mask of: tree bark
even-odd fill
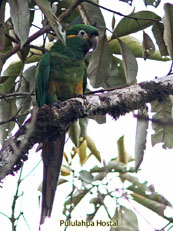
[[[15,135],[7,140],[0,151],[0,180],[10,173],[12,174],[20,168],[24,160],[26,160],[28,151],[32,148],[34,144],[43,142],[46,138],[56,139],[60,135],[62,131],[68,127],[70,123],[80,118],[87,117],[91,117],[95,115],[104,115],[109,114],[115,119],[122,115],[134,110],[139,109],[145,106],[145,104],[155,100],[164,101],[169,95],[173,94],[173,76],[171,75],[165,77],[156,79],[152,81],[148,81],[122,88],[109,91],[105,91],[92,95],[87,96],[84,98],[76,98],[70,99],[55,106],[50,106],[46,105],[36,110],[34,110],[32,115],[17,132]]]

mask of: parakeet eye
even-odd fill
[[[78,33],[78,34],[79,37],[83,37],[87,35],[87,34],[84,30],[80,30]]]

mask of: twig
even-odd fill
[[[155,22],[161,21],[160,20],[149,18],[142,18],[134,17],[129,15],[125,15],[121,13],[110,9],[102,6],[94,2],[89,0],[85,0],[85,2],[89,3],[105,10],[118,15],[124,17],[136,20],[149,20]]]
[[[42,159],[40,159],[40,160],[32,169],[28,174],[21,179],[21,181],[25,180],[28,176],[30,176],[33,171],[39,166],[42,161]]]
[[[35,95],[32,91],[32,93],[14,93],[4,94],[0,94],[0,99],[4,99],[12,97],[18,97],[22,98],[30,96],[34,96]]]

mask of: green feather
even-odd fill
[[[86,84],[86,67],[84,61],[84,57],[91,47],[89,40],[89,36],[98,35],[97,29],[91,26],[80,24],[67,30],[66,46],[60,41],[56,42],[48,53],[44,55],[41,59],[37,69],[36,76],[36,97],[37,103],[39,107],[45,104],[52,104],[58,100],[63,101],[68,99],[74,97],[79,94],[83,94]],[[85,31],[88,35],[88,39],[81,38],[78,34],[81,31]]]

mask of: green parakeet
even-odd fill
[[[61,41],[57,41],[52,47],[50,51],[43,55],[39,63],[36,73],[36,99],[39,108],[45,104],[50,105],[59,101],[63,101],[84,93],[86,82],[86,67],[84,62],[84,58],[86,54],[91,48],[96,46],[98,35],[98,30],[94,27],[82,24],[79,24],[72,27],[66,31],[66,47]],[[52,209],[56,188],[61,166],[63,157],[65,138],[66,130],[56,140],[48,139],[43,142],[42,150],[43,166],[43,174],[42,197],[42,207],[40,224],[44,224],[45,217],[50,217]]]

